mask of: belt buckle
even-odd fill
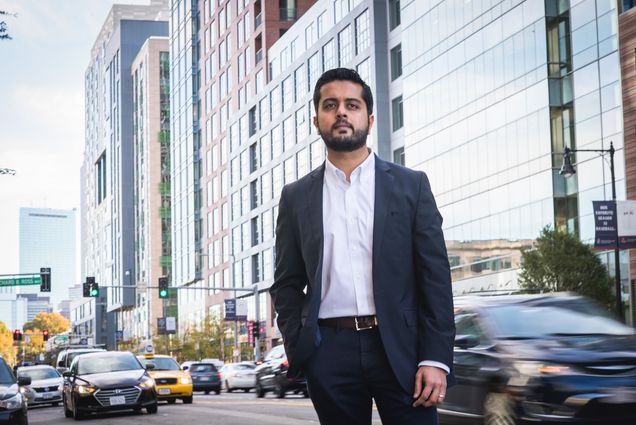
[[[358,331],[367,330],[371,329],[375,326],[377,325],[377,320],[374,316],[373,321],[373,322],[370,326],[360,327],[357,316],[354,317],[355,325],[355,330]]]

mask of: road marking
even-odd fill
[[[235,405],[239,404],[248,405],[272,405],[272,403],[276,403],[276,405],[295,407],[313,407],[313,403],[305,401],[297,402],[287,402],[274,400],[264,401],[233,400],[229,400],[205,401],[195,400],[195,404],[200,404],[217,405],[224,404]]]

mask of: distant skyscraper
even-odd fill
[[[68,289],[77,283],[76,268],[76,210],[37,209],[33,208],[20,208],[19,248],[19,267],[20,273],[39,273],[41,267],[50,267],[52,280],[51,292],[39,294],[40,286],[34,286],[16,287],[16,293],[23,294],[37,294],[50,298],[50,307],[54,310],[58,308],[58,304],[67,297]]]

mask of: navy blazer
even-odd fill
[[[442,229],[442,220],[425,174],[380,159],[375,157],[375,190],[372,275],[375,304],[381,338],[391,366],[402,387],[409,393],[413,391],[418,364],[422,360],[438,361],[452,368],[455,331],[450,271]],[[320,344],[320,333],[317,320],[321,300],[323,233],[322,198],[325,164],[299,180],[285,186],[281,193],[276,231],[276,258],[274,282],[269,291],[278,315],[277,322],[283,337],[289,364],[289,377],[300,373],[316,347]],[[453,384],[453,378],[450,374],[448,381],[449,386]]]

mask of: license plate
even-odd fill
[[[169,395],[171,392],[172,391],[168,388],[159,388],[158,390],[158,394],[161,395]]]
[[[110,405],[119,405],[124,404],[126,403],[125,398],[125,396],[112,396],[114,397],[110,397]]]
[[[198,378],[202,381],[209,381],[210,379],[210,377],[205,376]]]

